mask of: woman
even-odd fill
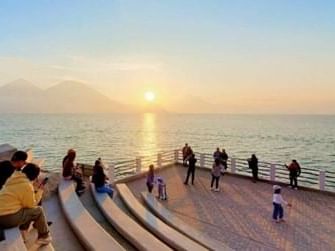
[[[258,160],[255,154],[252,154],[250,159],[248,159],[249,168],[252,170],[253,181],[255,184],[258,179]]]
[[[110,185],[105,181],[108,179],[105,174],[104,171],[103,166],[100,159],[99,159],[95,161],[95,164],[93,170],[92,182],[94,183],[96,191],[99,193],[106,193],[111,197],[113,197],[113,190]]]
[[[77,184],[76,188],[76,192],[78,195],[82,194],[85,190],[85,186],[83,185],[83,181],[81,176],[76,170],[75,166],[74,161],[76,157],[76,153],[75,150],[71,149],[70,149],[65,157],[64,156],[63,163],[63,169],[62,174],[64,179],[69,180],[74,180]]]
[[[149,171],[148,172],[146,184],[148,189],[149,193],[153,193],[152,192],[154,185],[154,165],[151,164],[149,167]]]
[[[223,167],[222,163],[221,163],[220,159],[215,159],[212,169],[212,173],[211,188],[212,191],[219,192],[219,180],[221,175],[221,171],[224,170]],[[213,189],[214,182],[215,180],[216,186],[215,184],[215,189]]]
[[[38,235],[37,245],[46,245],[50,243],[52,239],[50,235],[46,219],[43,208],[37,205],[40,200],[41,200],[43,192],[43,184],[38,185],[38,189],[34,190],[32,182],[36,180],[40,173],[40,169],[37,165],[29,163],[24,168],[22,171],[15,171],[11,177],[10,176],[0,192],[0,228],[11,228],[19,226],[20,230],[24,233],[29,229],[31,222],[34,222],[34,227],[37,229]]]

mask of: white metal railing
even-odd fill
[[[140,156],[134,159],[129,160],[115,161],[109,165],[109,176],[112,181],[115,180],[141,173],[147,170],[150,164],[152,164],[156,167],[162,167],[173,164],[182,164],[182,154],[181,150],[175,150],[173,151],[165,151],[152,155],[144,156]],[[299,178],[299,184],[306,187],[310,187],[325,191],[335,191],[335,171],[320,170],[304,167]],[[288,171],[285,166],[282,164],[259,161],[258,167],[259,169],[258,174],[261,179],[272,181],[278,181],[288,183],[289,179]],[[237,158],[228,158],[228,167],[227,172],[229,173],[247,176],[251,176],[251,172],[248,166],[247,159]],[[212,169],[213,159],[212,154],[194,152],[195,155],[198,160],[197,167]]]

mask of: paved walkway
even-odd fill
[[[167,182],[167,188],[169,200],[163,204],[191,226],[205,232],[213,238],[224,242],[229,246],[237,250],[323,250],[335,250],[335,196],[312,192],[284,188],[282,192],[284,199],[293,204],[293,208],[285,208],[286,223],[277,224],[271,221],[272,207],[272,185],[260,182],[254,184],[250,180],[226,175],[221,180],[221,192],[217,193],[210,191],[210,172],[203,170],[197,170],[195,184],[186,186],[183,183],[186,171],[182,166],[163,169],[158,175],[164,177]],[[141,179],[128,183],[133,192],[139,197],[141,191],[146,190],[145,180]]]

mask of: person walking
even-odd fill
[[[258,160],[255,154],[252,154],[250,159],[248,159],[249,168],[252,170],[253,181],[255,184],[258,179]]]
[[[273,210],[272,219],[277,223],[284,222],[284,210],[282,204],[284,204],[288,206],[289,207],[291,207],[291,204],[287,202],[282,198],[281,193],[281,187],[277,185],[274,185],[273,188],[273,198],[272,202],[273,206]]]
[[[224,170],[221,161],[219,159],[215,159],[215,160],[213,164],[212,171],[211,190],[217,192],[219,192],[220,191],[219,186],[219,182],[221,174],[221,171]],[[215,181],[215,190],[213,187]]]
[[[155,179],[154,174],[154,166],[152,163],[149,167],[149,171],[148,171],[146,183],[148,190],[149,194],[150,192],[151,194],[154,187],[154,183]]]
[[[187,172],[187,176],[185,181],[184,184],[188,186],[189,176],[192,175],[191,180],[191,184],[194,185],[195,168],[195,167],[197,160],[195,157],[196,156],[192,153],[189,159],[188,158],[189,166]]]
[[[297,160],[292,160],[292,162],[288,165],[289,166],[285,165],[286,167],[289,171],[290,187],[293,189],[298,190],[298,177],[300,176],[301,172],[301,168]]]
[[[28,163],[22,171],[15,171],[8,179],[0,193],[0,227],[5,229],[19,226],[19,227],[25,237],[27,232],[32,221],[38,233],[37,245],[46,245],[50,243],[52,239],[48,227],[43,208],[37,205],[42,197],[44,185],[42,182],[38,189],[34,190],[32,182],[36,180],[40,173],[40,169],[36,164]]]

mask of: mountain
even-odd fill
[[[130,112],[133,110],[127,106],[114,101],[97,91],[82,83],[73,81],[66,81],[58,84],[45,90],[40,89],[31,83],[24,80],[20,79],[0,87],[0,113],[109,113],[123,113]]]

